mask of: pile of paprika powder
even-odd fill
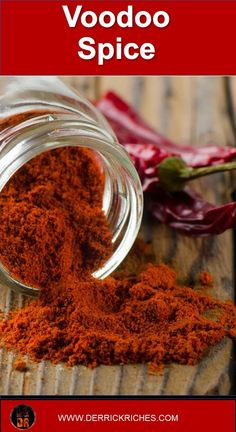
[[[39,297],[21,309],[11,312],[0,324],[0,336],[8,350],[15,350],[22,355],[29,355],[33,361],[49,360],[54,363],[63,362],[70,366],[81,364],[92,367],[102,364],[108,365],[138,363],[147,363],[155,370],[170,362],[193,365],[206,355],[209,348],[217,344],[225,337],[236,338],[236,309],[232,302],[223,302],[212,298],[203,291],[179,285],[174,271],[163,263],[158,266],[150,264],[138,275],[122,273],[122,277],[109,277],[103,281],[87,277],[86,281],[79,280],[75,275],[68,275],[66,283],[51,283],[42,289]]]

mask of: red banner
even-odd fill
[[[95,1],[51,0],[1,0],[1,54],[0,73],[8,75],[17,74],[61,74],[89,75],[124,74],[140,75],[171,74],[236,74],[236,59],[231,47],[235,37],[236,1],[131,1]]]
[[[113,432],[157,432],[207,432],[211,431],[220,432],[224,431],[235,432],[235,401],[229,400],[136,400],[58,400],[16,400],[2,400],[1,405],[1,432],[12,432],[16,430],[32,430],[32,432],[70,431],[91,432]]]

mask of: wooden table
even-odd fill
[[[114,367],[101,366],[93,370],[79,365],[69,369],[61,365],[54,366],[47,362],[31,364],[27,373],[17,372],[11,368],[16,354],[1,351],[0,394],[24,394],[105,395],[202,395],[211,394],[226,395],[234,392],[234,361],[232,341],[226,339],[196,366],[188,366],[172,365],[165,368],[163,375],[149,375],[145,365]],[[199,145],[213,142],[220,145],[229,144],[234,145],[236,129],[236,78],[210,77],[65,77],[64,80],[79,90],[86,96],[93,99],[98,97],[108,89],[113,89],[135,107],[149,123],[163,134],[177,142]],[[190,282],[194,280],[201,269],[208,269],[214,276],[216,288],[212,294],[222,299],[234,298],[234,242],[232,230],[219,236],[199,239],[188,238],[156,223],[149,235],[152,240],[157,262],[163,261],[172,265],[177,271],[180,280]],[[219,203],[231,200],[231,196],[235,183],[232,175],[222,174],[196,181],[194,186],[208,199]],[[2,288],[0,292],[0,307],[6,310],[21,305],[23,300],[21,296]]]

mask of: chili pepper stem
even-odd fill
[[[222,164],[196,168],[189,167],[184,161],[184,160],[178,157],[168,157],[161,162],[158,166],[158,173],[160,182],[164,189],[170,192],[177,192],[183,190],[187,182],[198,178],[216,173],[235,170],[236,168],[236,161],[234,161]]]
[[[232,171],[232,170],[236,169],[236,162],[229,162],[220,165],[216,165],[203,167],[197,168],[188,168],[187,170],[183,170],[183,173],[180,173],[180,177],[183,179],[187,180],[191,180],[204,176],[210,175],[216,173],[228,171]]]

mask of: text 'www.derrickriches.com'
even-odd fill
[[[133,414],[97,414],[91,413],[83,414],[66,413],[62,414],[57,415],[59,422],[179,422],[179,414],[139,414],[141,413]]]

